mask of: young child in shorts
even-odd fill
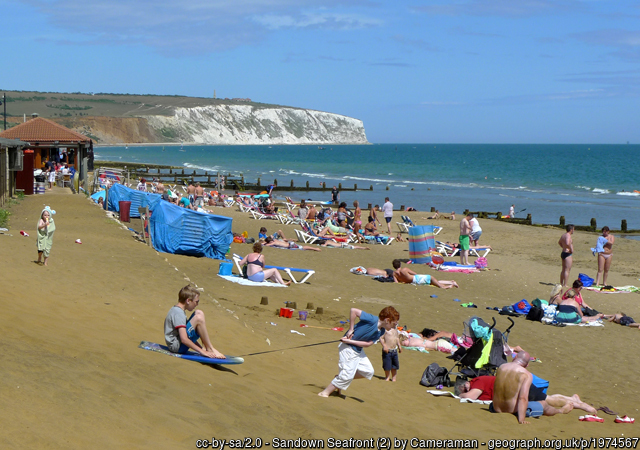
[[[399,362],[398,353],[402,353],[402,348],[399,341],[399,336],[397,328],[393,328],[385,333],[380,339],[380,343],[382,344],[382,365],[386,376],[385,381],[396,381],[397,371],[399,368]]]
[[[199,292],[195,287],[188,285],[179,290],[178,303],[170,309],[164,323],[165,340],[169,350],[175,353],[186,353],[189,349],[203,356],[211,358],[225,359],[224,355],[216,350],[212,345],[207,331],[204,312],[200,310],[195,311],[187,321],[186,312],[194,311],[199,302]],[[201,339],[204,347],[197,342]]]
[[[378,317],[353,307],[350,312],[350,327],[339,345],[339,364],[340,372],[324,390],[317,395],[327,397],[335,391],[339,394],[341,389],[346,390],[354,379],[363,378],[372,379],[374,372],[374,368],[365,353],[364,348],[374,345],[377,340],[388,331],[396,328],[399,320],[399,314],[395,308],[389,306],[380,311]],[[361,319],[355,324],[356,318]]]
[[[608,320],[609,322],[613,322],[625,326],[640,328],[640,323],[635,322],[635,320],[629,316],[623,313],[619,313],[612,315],[604,315],[604,319]]]

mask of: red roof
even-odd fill
[[[36,143],[54,143],[58,140],[59,144],[84,143],[89,143],[91,139],[81,134],[67,128],[48,119],[38,117],[29,120],[26,122],[0,133],[0,137],[10,139],[17,139],[31,143],[32,145]]]

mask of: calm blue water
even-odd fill
[[[119,147],[101,147],[96,149],[96,159],[181,166],[191,170],[198,169],[244,176],[253,183],[260,177],[263,184],[272,183],[276,178],[280,186],[289,185],[292,179],[297,187],[304,185],[319,186],[323,180],[329,185],[341,183],[345,187],[373,187],[373,191],[342,192],[341,199],[351,204],[356,199],[366,207],[367,203],[382,204],[386,195],[396,205],[412,206],[421,211],[428,211],[432,206],[443,212],[461,212],[465,209],[508,212],[510,204],[514,204],[519,218],[531,213],[534,223],[557,223],[563,214],[568,222],[587,226],[593,216],[600,227],[606,225],[618,230],[622,219],[627,219],[629,229],[640,229],[640,195],[632,192],[640,188],[640,145],[540,145],[376,144],[331,146],[321,149],[316,146],[186,146],[181,150],[179,146]],[[318,200],[329,200],[329,192],[294,192],[292,197]],[[277,196],[290,195],[281,191],[276,191]]]

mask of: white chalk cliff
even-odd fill
[[[276,144],[368,144],[362,121],[341,115],[317,111],[284,107],[275,107],[247,105],[216,105],[188,108],[176,108],[173,116],[144,116],[151,128],[169,140],[205,144],[236,144],[253,145]]]

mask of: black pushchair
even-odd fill
[[[503,333],[495,329],[496,321],[494,317],[491,327],[478,316],[474,316],[464,323],[464,336],[470,337],[473,342],[470,348],[461,347],[453,354],[449,358],[457,361],[448,374],[450,380],[452,375],[466,379],[486,375],[494,375],[498,367],[507,362],[506,354],[508,351],[507,340],[515,321],[507,317],[511,324]],[[490,348],[486,348],[490,343]]]

